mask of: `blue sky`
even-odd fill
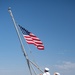
[[[0,75],[21,75],[25,74],[30,75],[29,72],[26,62],[25,57],[24,57],[22,52],[21,49],[18,37],[15,30],[14,25],[11,18],[9,13],[8,11],[8,7],[11,7],[14,17],[17,23],[24,27],[28,30],[35,34],[35,35],[41,39],[44,44],[45,48],[45,50],[43,51],[38,51],[36,47],[32,45],[27,45],[22,36],[22,38],[26,51],[27,52],[29,57],[32,61],[36,61],[36,62],[40,67],[42,70],[46,67],[48,67],[50,70],[51,75],[53,75],[56,71],[60,73],[62,75],[75,75],[75,1],[73,0],[37,0],[31,0],[33,1],[27,0],[0,0],[0,19],[1,17],[0,26]],[[30,50],[28,50],[28,46],[32,49]],[[32,51],[31,52],[31,53],[28,52]]]

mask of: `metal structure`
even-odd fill
[[[32,75],[31,67],[30,64],[32,64],[39,70],[43,73],[43,72],[36,64],[29,60],[28,56],[25,49],[23,44],[21,38],[18,27],[15,20],[10,7],[9,6],[8,10],[13,21],[14,25],[15,28],[19,39],[21,45],[22,51],[26,59],[29,70],[31,75]],[[37,75],[36,72],[35,74]]]

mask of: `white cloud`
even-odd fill
[[[59,65],[54,65],[53,69],[54,67],[54,71],[58,71],[60,74],[61,75],[75,75],[75,63],[71,62],[70,62],[64,61],[66,62],[63,62]]]
[[[71,69],[75,69],[75,63],[69,62],[64,62],[60,65],[54,65],[60,69],[67,69],[65,70]]]

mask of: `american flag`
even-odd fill
[[[36,36],[32,33],[27,30],[21,26],[19,25],[20,28],[24,37],[25,38],[27,43],[29,44],[33,44],[38,48],[36,49],[43,50],[44,50],[44,46],[41,40]]]

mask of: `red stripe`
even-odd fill
[[[38,50],[44,50],[44,46],[40,46],[36,48],[40,49]]]

